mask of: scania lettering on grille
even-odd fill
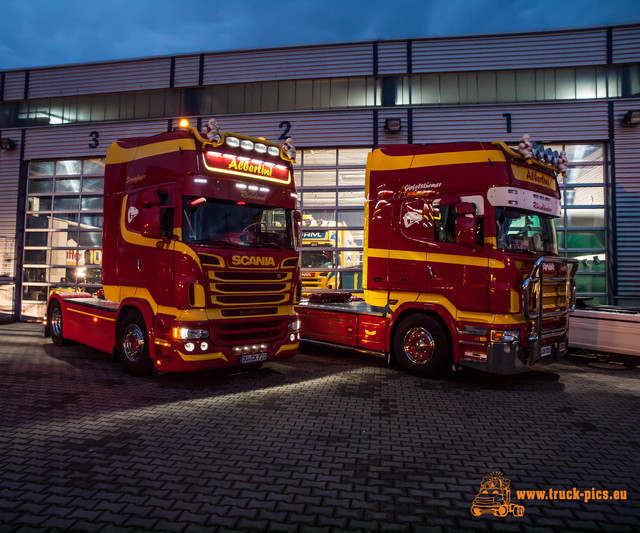
[[[275,267],[275,261],[273,257],[267,256],[234,255],[231,259],[232,266],[248,266],[271,267]]]

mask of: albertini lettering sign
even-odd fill
[[[267,161],[210,151],[204,153],[204,162],[207,169],[214,172],[258,179],[285,184],[291,183],[291,175],[287,166]]]
[[[555,178],[537,170],[534,168],[524,167],[517,165],[511,165],[511,167],[514,177],[519,180],[541,186],[556,192],[556,182]]]

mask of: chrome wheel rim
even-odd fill
[[[134,363],[139,361],[143,355],[145,347],[145,341],[142,329],[137,324],[131,324],[126,327],[123,336],[123,342],[122,342],[124,354],[128,361]]]
[[[62,333],[62,313],[60,307],[54,306],[51,312],[50,323],[51,331],[54,336],[60,336]]]
[[[422,327],[416,327],[409,330],[404,336],[403,345],[404,352],[412,363],[420,365],[428,363],[433,356],[435,348],[435,340],[429,331]]]

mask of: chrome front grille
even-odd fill
[[[281,272],[260,272],[224,271],[212,269],[207,272],[209,283],[208,287],[210,302],[213,306],[226,307],[258,307],[278,305],[291,303],[292,283],[293,272],[289,271]]]

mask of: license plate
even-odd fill
[[[240,359],[240,364],[246,364],[260,362],[267,360],[267,353],[258,353],[256,354],[250,354],[242,355]]]
[[[541,349],[541,357],[549,356],[551,353],[552,347],[550,346],[543,346]]]

